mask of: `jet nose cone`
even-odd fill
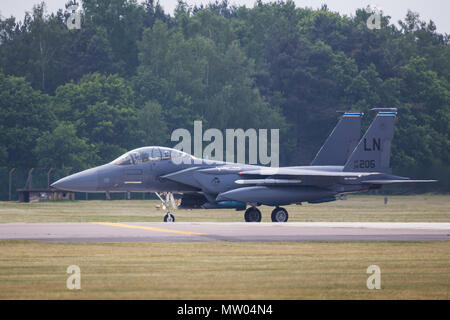
[[[94,169],[90,169],[65,177],[55,182],[50,186],[58,189],[67,191],[80,192],[93,192],[97,191],[98,186],[97,169],[93,168]]]

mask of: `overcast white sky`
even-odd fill
[[[294,0],[297,6],[301,7],[305,7],[319,8],[323,3],[327,4],[330,10],[339,12],[343,14],[352,15],[357,8],[364,8],[368,5],[375,6],[381,9],[386,14],[392,17],[391,23],[395,23],[399,20],[404,18],[408,9],[419,13],[422,20],[433,20],[437,26],[437,31],[441,33],[446,33],[450,34],[450,21],[449,17],[450,11],[450,1],[446,0],[344,0]],[[41,2],[41,0],[0,0],[0,14],[4,17],[14,16],[22,21],[25,11],[31,11],[34,4]],[[44,0],[47,5],[48,11],[52,12],[56,12],[59,8],[63,8],[67,0]],[[164,7],[165,11],[172,14],[178,0],[160,0],[160,4]],[[255,0],[230,0],[230,3],[238,5],[245,5],[252,8]],[[193,5],[206,4],[210,0],[187,0],[187,3]],[[263,0],[263,2],[268,2],[268,0]]]

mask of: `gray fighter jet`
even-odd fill
[[[162,202],[165,212],[164,221],[171,222],[175,220],[169,206],[188,209],[197,208],[209,209],[232,208],[245,211],[244,217],[246,222],[261,222],[261,212],[257,207],[263,205],[274,207],[271,217],[273,222],[285,222],[289,219],[287,210],[281,206],[292,204],[329,202],[344,198],[345,194],[381,188],[384,184],[422,182],[431,182],[436,180],[412,180],[408,178],[392,175],[390,165],[390,149],[394,131],[394,122],[397,112],[393,109],[372,109],[378,112],[374,120],[358,144],[362,113],[345,112],[341,119],[318,153],[310,166],[281,167],[277,168],[199,159],[181,151],[164,147],[144,147],[130,151],[110,163],[74,174],[57,181],[51,185],[58,189],[77,192],[154,192]],[[174,194],[181,197],[179,206],[175,204]]]

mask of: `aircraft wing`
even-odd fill
[[[273,185],[284,185],[307,184],[312,181],[316,183],[320,183],[320,181],[327,183],[335,179],[342,178],[350,183],[354,181],[355,182],[370,185],[381,185],[399,183],[418,183],[435,182],[438,180],[415,180],[401,177],[391,176],[381,178],[385,175],[378,172],[351,172],[312,170],[297,168],[261,168],[263,169],[250,170],[239,172],[241,176],[248,176],[248,179],[244,179],[236,180],[235,183],[240,184]],[[378,175],[377,179],[372,175]],[[256,178],[261,175],[260,179]]]
[[[316,170],[301,169],[291,168],[264,168],[262,169],[251,170],[243,171],[239,172],[240,175],[248,175],[255,176],[253,175],[266,176],[315,176],[338,177],[348,177],[352,176],[359,177],[374,174],[380,174],[376,172],[365,173],[357,172],[326,171]]]
[[[437,182],[437,180],[417,180],[407,179],[395,180],[391,180],[385,179],[387,180],[370,180],[362,181],[363,184],[373,184],[382,185],[386,184],[403,183],[422,183],[433,182]]]

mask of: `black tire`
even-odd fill
[[[175,222],[175,218],[174,215],[170,214],[172,213],[167,213],[164,217],[164,222],[171,222]],[[169,217],[171,218],[170,221],[169,221]]]
[[[246,222],[261,222],[262,216],[260,210],[254,207],[250,207],[245,211],[244,218]]]
[[[271,216],[272,222],[287,222],[288,220],[288,213],[286,209],[278,207],[276,207],[272,212]]]

